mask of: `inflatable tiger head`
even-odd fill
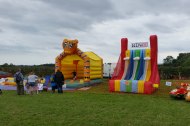
[[[65,54],[74,54],[77,50],[78,40],[77,39],[73,40],[64,39],[62,44],[64,51]]]

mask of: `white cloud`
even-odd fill
[[[0,55],[0,64],[6,63],[21,64],[33,64],[54,63],[54,59],[62,50],[61,44],[64,38],[75,39],[79,39],[79,48],[84,51],[92,51],[101,56],[104,60],[104,62],[117,62],[120,52],[120,39],[126,36],[130,42],[148,41],[151,34],[158,34],[159,56],[158,60],[160,64],[166,56],[171,55],[175,57],[181,52],[186,52],[189,50],[188,45],[190,39],[189,35],[190,31],[189,0],[184,0],[180,1],[176,0],[169,0],[160,2],[155,0],[151,1],[145,0],[140,1],[120,0],[119,1],[111,0],[100,1],[82,0],[78,1],[76,0],[68,1],[56,0],[58,1],[48,0],[32,0],[34,1],[26,0],[17,1],[11,0],[2,0],[0,3],[0,48],[1,46]]]

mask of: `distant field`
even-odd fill
[[[49,126],[77,126],[101,126],[99,125],[108,126],[135,126],[133,125],[140,126],[163,126],[167,125],[178,126],[185,126],[190,125],[190,119],[189,115],[190,111],[190,103],[183,100],[175,100],[170,98],[168,94],[169,91],[182,82],[190,82],[190,81],[172,81],[174,85],[170,87],[165,86],[165,81],[161,81],[161,85],[159,89],[154,94],[150,95],[139,94],[123,93],[109,93],[107,80],[105,79],[103,83],[92,87],[86,91],[67,91],[62,94],[52,94],[49,92],[43,92],[38,95],[29,96],[31,95],[20,96],[16,95],[15,91],[4,91],[0,98],[0,126],[40,126],[44,125]]]

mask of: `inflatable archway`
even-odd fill
[[[62,46],[64,50],[61,54],[56,57],[55,62],[55,71],[59,70],[63,73],[66,80],[72,80],[72,72],[75,71],[76,71],[77,75],[77,80],[79,80],[78,84],[77,82],[69,84],[67,82],[67,87],[77,88],[79,87],[86,86],[86,85],[100,82],[103,76],[103,62],[102,58],[93,52],[85,52],[81,51],[78,47],[78,40],[72,40],[64,39],[62,45]]]

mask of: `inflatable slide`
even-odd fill
[[[131,47],[133,48],[130,51],[128,48],[128,39],[126,38],[122,38],[121,41],[121,53],[116,67],[112,77],[109,81],[109,91],[112,92],[126,92],[137,93],[150,94],[152,93],[158,88],[160,81],[157,63],[157,57],[158,49],[157,36],[155,35],[151,35],[150,38],[150,48],[147,48],[149,43],[148,42],[132,43]]]

